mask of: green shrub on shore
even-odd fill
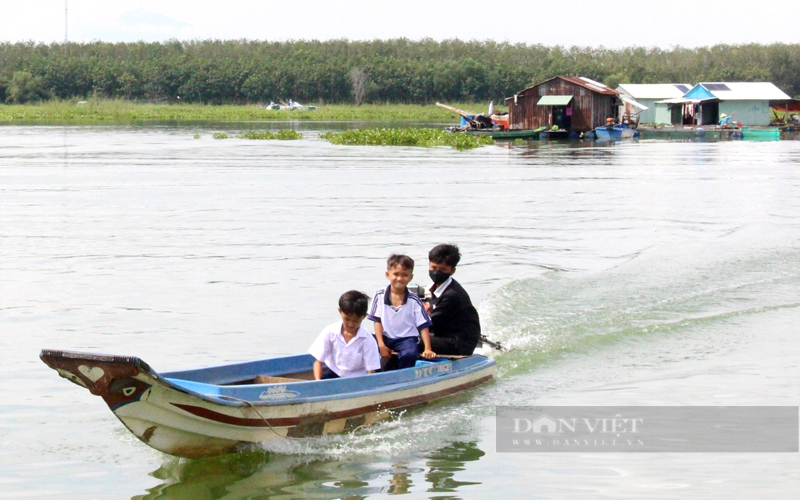
[[[21,104],[40,101],[47,98],[47,93],[43,87],[42,77],[34,76],[30,73],[26,71],[18,71],[13,73],[12,77],[8,83],[3,82],[4,91],[4,95],[7,101],[11,103]]]
[[[434,129],[402,128],[369,128],[343,131],[339,132],[328,132],[320,135],[320,137],[327,140],[333,144],[342,145],[364,145],[419,146],[425,147],[440,146],[449,146],[461,150],[474,148],[495,143],[491,137],[481,137],[460,133],[453,133],[442,130]]]

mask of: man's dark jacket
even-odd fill
[[[431,331],[436,338],[447,338],[455,342],[459,354],[468,355],[472,353],[479,341],[481,332],[478,314],[467,293],[459,283],[453,279],[441,295],[432,301],[433,306],[430,315],[432,323]]]

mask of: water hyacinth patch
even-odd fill
[[[370,145],[393,146],[419,146],[423,147],[448,146],[462,150],[493,144],[494,140],[489,137],[481,137],[460,133],[454,133],[436,129],[422,128],[370,128],[324,133],[319,136],[333,144],[342,145]]]
[[[260,140],[297,140],[303,138],[302,134],[294,130],[280,130],[276,132],[268,131],[259,132],[251,131],[238,134],[236,137],[241,139]]]

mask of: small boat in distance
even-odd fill
[[[625,124],[618,124],[612,126],[608,125],[595,128],[594,132],[597,140],[619,140],[633,138],[637,138],[640,136],[640,132],[636,129],[632,129]]]
[[[269,104],[263,106],[264,109],[271,110],[287,110],[291,111],[298,110],[315,110],[316,106],[311,105],[309,106],[303,105],[300,103],[290,99],[286,102],[280,100],[280,104],[272,102],[271,100]]]
[[[313,357],[307,354],[264,359],[159,374],[142,360],[135,357],[52,350],[42,350],[40,358],[63,377],[101,397],[112,411],[135,436],[148,445],[163,452],[181,457],[194,458],[230,453],[252,444],[273,439],[296,438],[351,431],[389,417],[392,411],[420,405],[476,386],[492,379],[496,363],[483,355],[418,360],[415,367],[361,376],[318,381],[313,380]]]

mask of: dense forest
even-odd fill
[[[534,45],[452,40],[445,41],[396,39],[381,41],[205,41],[150,43],[72,43],[66,44],[0,43],[0,102],[17,103],[46,99],[117,98],[148,102],[251,103],[291,99],[303,102],[332,103],[388,102],[393,103],[431,103],[435,101],[479,102],[502,99],[532,84],[559,75],[585,76],[615,86],[620,83],[696,83],[700,81],[771,81],[791,96],[800,96],[800,44],[744,45],[720,45],[693,49],[677,47],[670,49],[634,47],[618,49]]]

